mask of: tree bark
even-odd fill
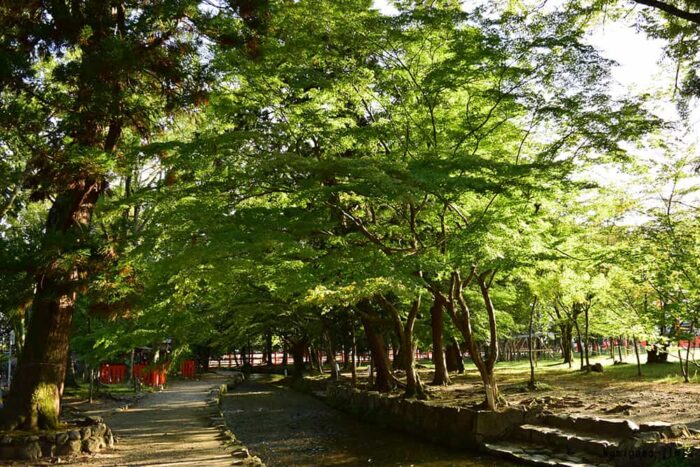
[[[528,350],[529,354],[530,374],[529,386],[532,390],[536,387],[535,372],[535,367],[533,355],[533,330],[534,312],[537,305],[537,297],[535,297],[530,310],[528,328]]]
[[[615,360],[614,340],[612,336],[609,338],[610,346],[610,358],[614,360],[613,361]]]
[[[584,352],[582,344],[582,338],[578,321],[575,321],[575,330],[576,328],[578,342],[580,358],[580,370],[584,370]],[[586,372],[590,372],[590,367],[586,368]]]
[[[638,346],[638,340],[636,336],[632,339],[634,339],[634,349],[636,358],[637,366],[637,370],[638,376],[642,376],[641,364]]]
[[[415,370],[415,346],[413,336],[413,332],[421,301],[420,295],[413,302],[404,323],[403,323],[398,309],[388,300],[379,293],[376,297],[381,306],[387,311],[393,320],[395,331],[397,332],[401,342],[401,352],[403,368],[406,374],[406,380],[405,397],[417,397],[424,398],[426,395],[417,372]]]
[[[432,341],[433,357],[433,361],[435,370],[432,385],[450,385],[450,380],[447,369],[444,350],[443,335],[444,326],[443,317],[443,307],[441,302],[438,297],[434,297],[433,303],[430,310],[431,314]]]
[[[303,378],[304,368],[305,370],[304,359],[304,355],[307,349],[307,339],[299,339],[301,340],[292,341],[290,347],[290,348],[294,362],[293,363],[293,373],[292,375],[293,379],[299,379]]]
[[[390,371],[390,364],[386,355],[384,341],[374,328],[371,322],[365,317],[361,316],[361,321],[363,325],[372,357],[372,364],[375,375],[373,387],[380,392],[390,392],[394,386]]]
[[[464,338],[471,357],[480,374],[484,386],[486,407],[490,410],[496,410],[501,397],[495,380],[494,369],[499,354],[497,329],[494,308],[490,298],[489,289],[496,271],[486,271],[478,275],[476,271],[476,266],[473,266],[469,277],[465,282],[457,269],[452,274],[450,289],[450,299],[446,303],[446,308],[453,322]],[[471,322],[471,312],[464,297],[463,288],[476,278],[488,316],[489,330],[489,351],[486,359],[482,358],[478,344],[475,339]]]
[[[562,355],[563,363],[567,363],[570,368],[572,366],[573,356],[572,341],[573,327],[572,323],[567,322],[559,325],[561,333],[561,343]]]
[[[273,355],[272,357],[273,352],[272,347],[273,347],[272,340],[272,333],[267,331],[266,335],[265,350],[266,350],[264,358],[267,365],[270,366],[273,364]]]
[[[59,265],[60,261],[52,261],[36,278],[36,290],[23,351],[19,357],[15,376],[2,416],[2,426],[11,429],[19,428],[29,430],[42,428],[51,429],[59,426],[60,398],[62,394],[68,356],[70,332],[76,297],[80,281],[77,266],[72,266],[66,271],[64,266]],[[106,185],[92,180],[74,181],[74,188],[58,195],[48,214],[42,248],[46,251],[57,251],[63,256],[69,256],[75,250],[83,248],[94,205]]]
[[[584,349],[586,366],[590,371],[589,351],[588,347],[589,337],[589,305],[583,305],[584,309],[584,321],[585,325],[584,332],[584,342],[585,344]]]
[[[357,353],[356,337],[355,324],[354,319],[351,325],[351,381],[352,387],[356,387],[357,381],[357,373],[356,369]]]
[[[460,374],[464,372],[464,365],[462,353],[456,338],[452,336],[452,342],[447,346],[446,353],[446,365],[448,371],[454,371],[460,373]]]
[[[622,336],[620,336],[618,344],[618,353],[621,364],[623,362],[622,351]]]
[[[339,380],[339,368],[338,368],[335,356],[335,348],[333,340],[331,334],[330,330],[326,330],[327,350],[327,361],[329,362],[331,369],[331,378],[334,382]]]

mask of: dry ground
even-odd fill
[[[536,391],[528,391],[529,365],[528,361],[508,362],[499,362],[495,370],[501,391],[510,405],[538,406],[555,413],[577,413],[612,418],[627,418],[637,422],[654,421],[679,422],[686,423],[690,428],[700,429],[700,375],[693,376],[690,383],[683,383],[677,363],[649,365],[642,364],[642,377],[637,376],[637,366],[632,354],[624,365],[614,365],[610,357],[597,357],[590,362],[601,362],[604,367],[604,373],[587,373],[579,371],[578,361],[570,368],[559,361],[544,360],[539,362],[536,371],[537,381],[544,384]],[[482,387],[478,374],[473,365],[468,365],[464,375],[451,374],[453,384],[446,387],[429,387],[432,400],[449,405],[470,406],[483,402]],[[418,368],[422,381],[429,383],[432,378],[431,363],[422,361]],[[367,371],[362,367],[359,371],[363,376]]]

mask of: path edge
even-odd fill
[[[248,449],[235,435],[227,426],[221,406],[221,399],[229,390],[242,383],[245,379],[244,373],[238,372],[233,372],[230,376],[230,381],[219,385],[211,389],[207,400],[207,404],[212,410],[210,418],[212,426],[216,427],[219,431],[222,440],[226,445],[233,459],[232,465],[237,465],[261,467],[266,467],[260,458],[251,454]]]

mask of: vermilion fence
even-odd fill
[[[238,354],[227,354],[218,359],[210,359],[209,366],[212,367],[221,367],[221,368],[238,366],[243,364],[243,358]],[[246,356],[249,363],[253,365],[261,365],[269,363],[265,359],[264,354],[260,352],[255,352]],[[282,364],[284,360],[284,356],[283,352],[273,352],[272,357],[272,364],[277,365]],[[368,364],[370,361],[370,355],[365,353],[356,355],[356,360],[359,365]],[[432,351],[425,352],[416,351],[416,359],[432,359]],[[334,360],[339,363],[343,363],[343,353],[337,353]],[[287,354],[287,364],[292,365],[294,361],[292,354]],[[389,360],[393,360],[393,354],[390,349],[388,353]],[[326,363],[326,354],[321,352],[322,361]],[[304,361],[309,361],[306,357]]]
[[[679,346],[685,349],[687,349],[690,343],[692,344],[693,341],[685,340],[680,340],[679,342]],[[695,347],[700,347],[700,336],[696,336],[695,339],[694,345],[691,346]]]
[[[167,363],[152,365],[138,364],[134,364],[133,370],[133,374],[141,384],[148,386],[156,386],[165,385],[167,380],[167,373],[170,362],[165,362]]]
[[[180,371],[182,377],[192,379],[196,378],[196,365],[194,360],[186,360],[181,363]]]
[[[99,371],[99,379],[102,384],[114,384],[123,383],[126,379],[127,367],[125,364],[121,364],[101,363]]]

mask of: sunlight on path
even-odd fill
[[[151,394],[138,403],[136,407],[106,418],[106,422],[112,429],[118,440],[114,450],[99,454],[83,465],[147,465],[170,466],[195,465],[217,466],[232,465],[232,458],[218,438],[219,434],[218,429],[209,426],[209,410],[205,404],[210,388],[227,380],[227,376],[207,375],[202,381],[175,382],[163,392]]]

